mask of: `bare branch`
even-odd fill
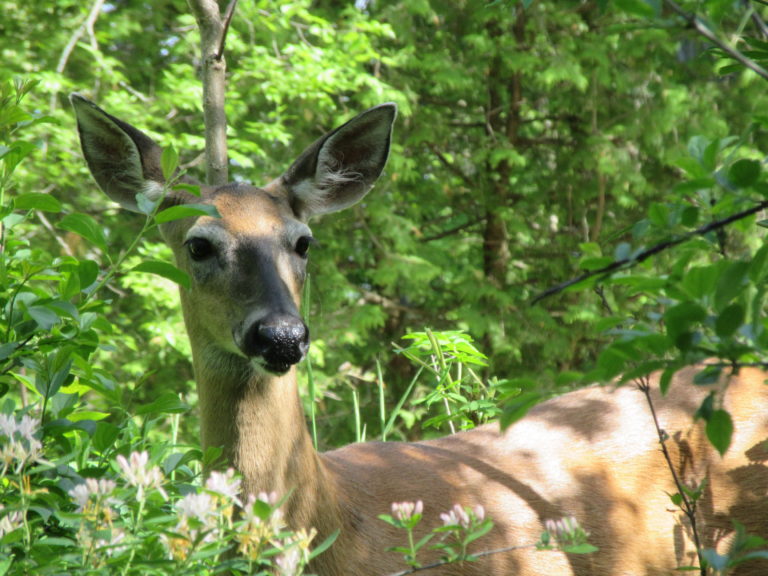
[[[753,22],[760,32],[763,38],[768,38],[768,26],[762,18],[759,13],[753,10],[750,16]]]
[[[532,300],[531,304],[535,305],[546,298],[559,293],[568,288],[594,277],[604,277],[616,271],[631,268],[651,257],[698,236],[702,236],[710,232],[719,230],[732,223],[748,217],[768,208],[768,201],[764,201],[748,209],[734,214],[726,218],[713,221],[690,232],[670,239],[655,245],[641,252],[634,257],[617,260],[599,269],[590,271],[548,289],[538,295]]]
[[[647,378],[637,382],[637,386],[645,395],[659,439],[661,450],[676,486],[681,502],[680,507],[690,523],[692,533],[699,561],[701,576],[705,576],[706,572],[705,565],[702,561],[701,554],[702,549],[699,536],[699,532],[697,528],[696,509],[696,501],[690,498],[680,478],[676,471],[667,447],[666,442],[668,436],[665,430],[661,428],[651,396],[649,383]]]
[[[93,27],[106,0],[95,0],[88,14],[83,22],[71,36],[60,56],[56,68],[56,72],[61,75],[66,68],[69,58],[80,40],[85,33],[89,32],[92,39],[92,45],[95,43],[93,31]],[[57,101],[55,92],[51,97],[50,104],[50,111],[55,110]]]
[[[475,184],[470,176],[465,173],[457,166],[455,162],[450,161],[440,149],[434,143],[429,143],[428,145],[431,151],[432,151],[443,166],[460,179],[470,188],[474,186]]]
[[[481,216],[477,216],[451,228],[439,232],[432,235],[419,238],[420,242],[426,243],[447,237],[472,227],[484,221],[487,215],[483,215]]]

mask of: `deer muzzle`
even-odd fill
[[[309,347],[309,330],[301,319],[290,315],[277,315],[254,322],[248,327],[238,345],[244,354],[258,363],[269,372],[277,374],[285,373],[295,364],[302,360],[306,354]]]

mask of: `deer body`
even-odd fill
[[[160,231],[175,253],[176,264],[191,277],[191,289],[181,289],[181,301],[192,347],[199,397],[203,446],[222,446],[224,459],[242,472],[245,492],[273,491],[289,496],[283,510],[292,529],[316,527],[319,541],[339,529],[338,541],[312,565],[320,576],[380,576],[406,568],[400,556],[386,549],[405,543],[405,534],[378,519],[395,501],[424,501],[423,533],[440,524],[439,515],[454,505],[483,506],[495,525],[489,534],[473,544],[473,551],[535,544],[547,519],[575,516],[600,551],[587,557],[527,548],[487,556],[477,562],[447,565],[424,573],[436,575],[589,575],[602,576],[666,574],[697,562],[687,523],[668,497],[677,491],[661,452],[644,395],[634,387],[585,389],[543,403],[502,434],[495,424],[425,443],[359,443],[319,455],[313,448],[297,393],[295,365],[306,353],[310,336],[297,311],[312,233],[305,222],[314,215],[343,209],[364,197],[382,170],[388,153],[394,105],[375,107],[319,139],[279,178],[262,188],[241,184],[201,188],[201,198],[171,190],[162,204],[205,203],[214,205],[221,217],[202,215],[164,224]],[[724,548],[733,529],[729,519],[737,519],[751,532],[768,538],[768,475],[764,442],[768,439],[768,392],[763,373],[748,369],[732,377],[721,399],[737,424],[732,445],[723,459],[709,446],[701,424],[693,424],[693,414],[709,390],[683,385],[694,377],[691,369],[679,373],[664,399],[654,390],[655,401],[678,474],[689,487],[708,482],[699,510],[703,546]],[[73,96],[84,154],[97,183],[108,195],[128,209],[135,209],[137,192],[157,200],[163,188],[159,147],[142,133],[77,95]],[[766,574],[766,563],[744,563],[740,574]]]

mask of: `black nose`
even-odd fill
[[[243,353],[252,358],[258,358],[263,360],[265,368],[271,372],[280,373],[286,372],[291,366],[303,359],[309,347],[309,332],[307,327],[300,319],[293,316],[273,316],[254,323],[248,330],[241,346]]]

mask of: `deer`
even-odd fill
[[[162,172],[160,146],[138,129],[114,117],[77,93],[72,97],[83,155],[97,185],[125,210],[136,211],[139,192],[167,207],[192,203],[212,205],[218,213],[196,215],[162,224],[159,230],[173,252],[176,266],[188,274],[191,285],[179,288],[182,311],[189,336],[198,393],[202,446],[221,448],[224,462],[241,472],[244,493],[273,492],[284,496],[284,518],[293,530],[315,528],[319,542],[338,531],[336,542],[312,561],[311,571],[322,576],[380,576],[408,568],[401,555],[388,549],[405,544],[405,535],[380,519],[395,502],[423,502],[423,517],[417,538],[440,524],[439,514],[454,505],[482,507],[495,526],[473,545],[475,551],[501,549],[505,551],[425,570],[425,574],[454,576],[659,575],[699,565],[690,522],[669,497],[678,492],[670,467],[687,488],[704,487],[695,514],[701,546],[726,551],[734,535],[734,519],[750,533],[768,538],[768,390],[765,372],[747,366],[726,375],[718,385],[691,386],[699,365],[679,370],[662,396],[657,373],[646,382],[670,458],[666,462],[644,392],[632,385],[592,386],[546,400],[504,431],[496,422],[430,441],[357,443],[322,453],[316,451],[307,428],[297,386],[296,365],[308,354],[310,334],[298,310],[313,236],[308,223],[313,217],[345,209],[362,200],[383,172],[389,153],[396,106],[382,103],[318,138],[278,177],[260,188],[240,181],[220,186],[200,185],[200,197],[167,185]],[[599,551],[586,555],[532,549],[548,520],[574,517]],[[698,407],[710,392],[733,417],[735,428],[730,449],[722,456],[708,443],[703,423],[693,418]],[[737,575],[768,574],[765,560],[741,563]]]

